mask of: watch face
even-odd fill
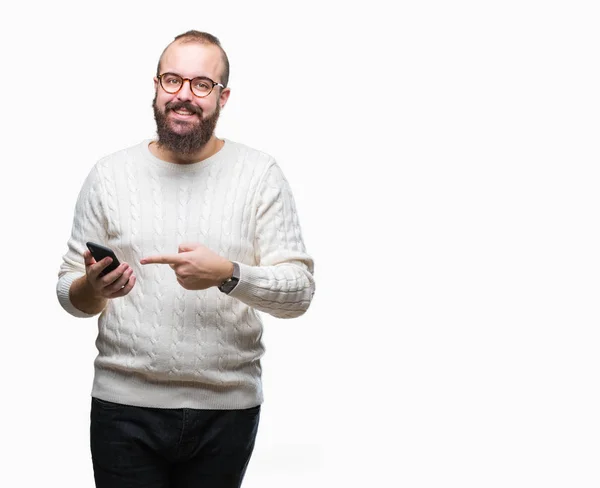
[[[236,285],[238,280],[236,279],[231,279],[231,280],[227,282],[220,286],[220,290],[225,293],[229,293],[235,286]]]

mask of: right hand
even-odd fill
[[[107,299],[111,299],[125,296],[131,291],[135,284],[136,278],[133,274],[133,269],[126,263],[121,263],[119,267],[111,272],[101,277],[100,274],[112,261],[110,257],[106,257],[97,263],[90,253],[87,249],[83,255],[85,264],[87,281],[97,295]]]

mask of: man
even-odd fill
[[[91,449],[96,487],[179,487],[227,488],[240,486],[254,446],[263,394],[261,386],[262,324],[257,310],[282,318],[297,317],[307,310],[314,294],[313,261],[306,252],[290,187],[276,162],[267,154],[213,135],[219,114],[229,99],[229,61],[217,38],[204,32],[190,31],[176,37],[162,54],[154,81],[156,93],[153,105],[158,137],[107,156],[95,164],[82,187],[76,205],[72,231],[59,273],[57,293],[61,305],[74,316],[89,317],[100,314],[91,409]],[[90,241],[112,248],[122,264],[104,276],[99,275],[110,263],[110,257],[95,261],[85,246]]]

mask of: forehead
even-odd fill
[[[195,42],[191,42],[185,43],[175,42],[166,49],[161,60],[161,72],[171,72],[179,74],[185,77],[207,76],[214,80],[219,80],[223,65],[221,52],[218,47],[210,44],[202,44]]]

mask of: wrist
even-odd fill
[[[227,267],[227,273],[225,273],[224,279],[219,283],[218,287],[221,292],[228,294],[233,290],[239,281],[240,273],[238,264],[230,261],[230,266]]]
[[[78,283],[82,291],[83,292],[90,297],[96,296],[96,292],[88,278],[87,275],[83,275],[85,276],[82,276]]]
[[[233,275],[235,267],[233,262],[231,261],[227,261],[224,274],[221,279],[220,282],[221,283],[230,279],[234,276]]]
[[[96,289],[95,291],[88,280],[86,275],[85,275],[73,281],[69,290],[69,299],[73,306],[86,313],[93,314],[101,312],[106,305],[107,299],[97,294]]]

